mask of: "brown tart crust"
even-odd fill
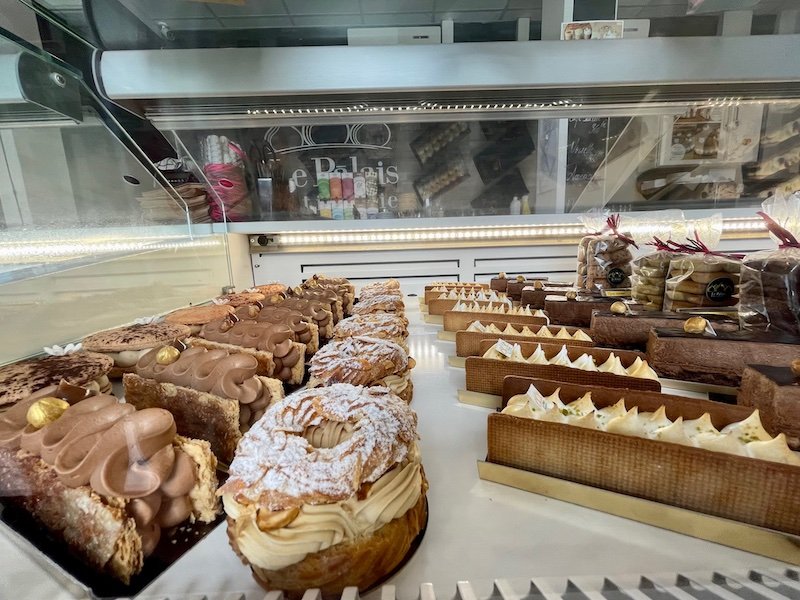
[[[211,304],[212,305],[195,306],[179,309],[168,314],[164,318],[165,322],[186,325],[190,326],[195,325],[203,325],[212,321],[224,318],[235,311],[234,307],[228,304],[217,305]]]
[[[265,294],[258,292],[239,292],[224,295],[219,297],[218,300],[222,301],[229,306],[236,308],[250,304],[254,304],[259,301],[263,303],[266,298]]]
[[[308,588],[319,588],[325,600],[339,598],[343,588],[353,586],[363,591],[372,587],[393,572],[406,557],[414,541],[423,529],[427,519],[426,493],[427,483],[423,474],[423,492],[415,505],[403,515],[391,521],[370,535],[351,541],[339,543],[322,551],[308,555],[304,560],[279,570],[267,570],[251,565],[254,579],[267,590],[283,590],[290,600],[300,599]],[[231,533],[234,529],[232,519],[228,518],[228,529],[231,546],[245,565],[249,563],[242,556]]]
[[[182,339],[190,335],[191,330],[187,325],[163,322],[165,323],[136,324],[98,332],[83,339],[82,344],[84,349],[88,351],[107,353],[142,350],[162,344],[169,343],[177,339]]]

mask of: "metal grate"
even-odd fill
[[[785,600],[800,600],[800,572],[792,568],[774,569],[756,569],[732,573],[715,571],[696,573],[660,574],[636,576],[610,576],[555,578],[534,578],[528,581],[501,579],[493,580],[490,593],[481,595],[476,589],[479,585],[468,581],[456,582],[455,594],[448,590],[435,590],[432,583],[420,584],[417,600],[436,600],[440,598],[456,600]],[[140,596],[138,600],[285,600],[283,592],[275,591],[263,595],[259,593],[232,593],[155,596]],[[366,596],[372,600],[397,600],[396,586],[386,585]],[[357,588],[346,588],[341,596],[341,600],[361,600]],[[307,590],[301,600],[323,600],[319,590]]]

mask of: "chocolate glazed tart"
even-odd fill
[[[645,350],[649,336],[650,328],[667,328],[682,327],[683,322],[693,315],[666,312],[644,311],[632,311],[625,314],[616,314],[609,311],[594,311],[591,321],[590,335],[598,346],[606,347]],[[710,322],[716,331],[736,331],[740,328],[737,321],[716,315],[702,315]]]

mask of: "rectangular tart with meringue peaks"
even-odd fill
[[[303,380],[305,372],[305,345],[294,341],[295,333],[286,325],[264,321],[242,320],[235,314],[204,325],[197,337],[189,338],[188,342],[193,346],[199,346],[211,349],[221,349],[231,353],[242,352],[253,356],[259,361],[258,374],[276,379],[291,384],[300,384]]]
[[[0,494],[30,513],[34,519],[69,548],[70,553],[98,572],[110,575],[126,584],[144,568],[148,558],[161,543],[169,543],[161,533],[187,522],[213,522],[218,514],[216,460],[207,442],[177,435],[175,421],[168,411],[156,408],[140,410],[111,396],[63,382],[38,392],[0,415]]]
[[[320,589],[323,598],[339,598],[345,587],[354,586],[362,590],[373,587],[405,560],[427,520],[426,492],[428,487],[417,446],[416,414],[386,388],[369,388],[336,383],[328,387],[301,390],[272,406],[242,439],[230,468],[230,477],[220,491],[228,518],[228,535],[231,546],[244,563],[250,566],[257,581],[268,590],[283,590],[291,600],[301,598],[306,589]]]
[[[266,305],[262,307],[250,305],[236,310],[236,316],[243,320],[252,320],[288,326],[294,334],[294,341],[306,345],[306,356],[312,356],[320,347],[319,327],[314,323],[308,321],[300,311],[283,306]]]
[[[357,385],[386,387],[409,404],[413,397],[413,384],[411,380],[411,369],[415,366],[415,362],[400,345],[387,340],[365,336],[356,336],[340,340],[331,341],[316,354],[310,362],[308,387],[327,386],[337,383],[348,383]]]
[[[139,408],[157,407],[165,409],[173,414],[180,434],[209,441],[213,452],[222,463],[229,463],[242,434],[263,415],[269,405],[283,398],[283,384],[278,380],[258,375],[258,360],[249,354],[177,343],[152,350],[137,362],[135,374],[126,374],[123,379],[126,401]]]

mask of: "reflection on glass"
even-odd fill
[[[245,129],[179,131],[176,136],[178,148],[209,183],[213,220],[221,220],[223,206],[230,220],[346,220],[571,213],[602,207],[614,210],[692,209],[753,207],[778,190],[793,191],[800,187],[800,104],[791,102],[753,103],[716,102],[708,105],[667,107],[627,116],[505,120],[270,125]]]

